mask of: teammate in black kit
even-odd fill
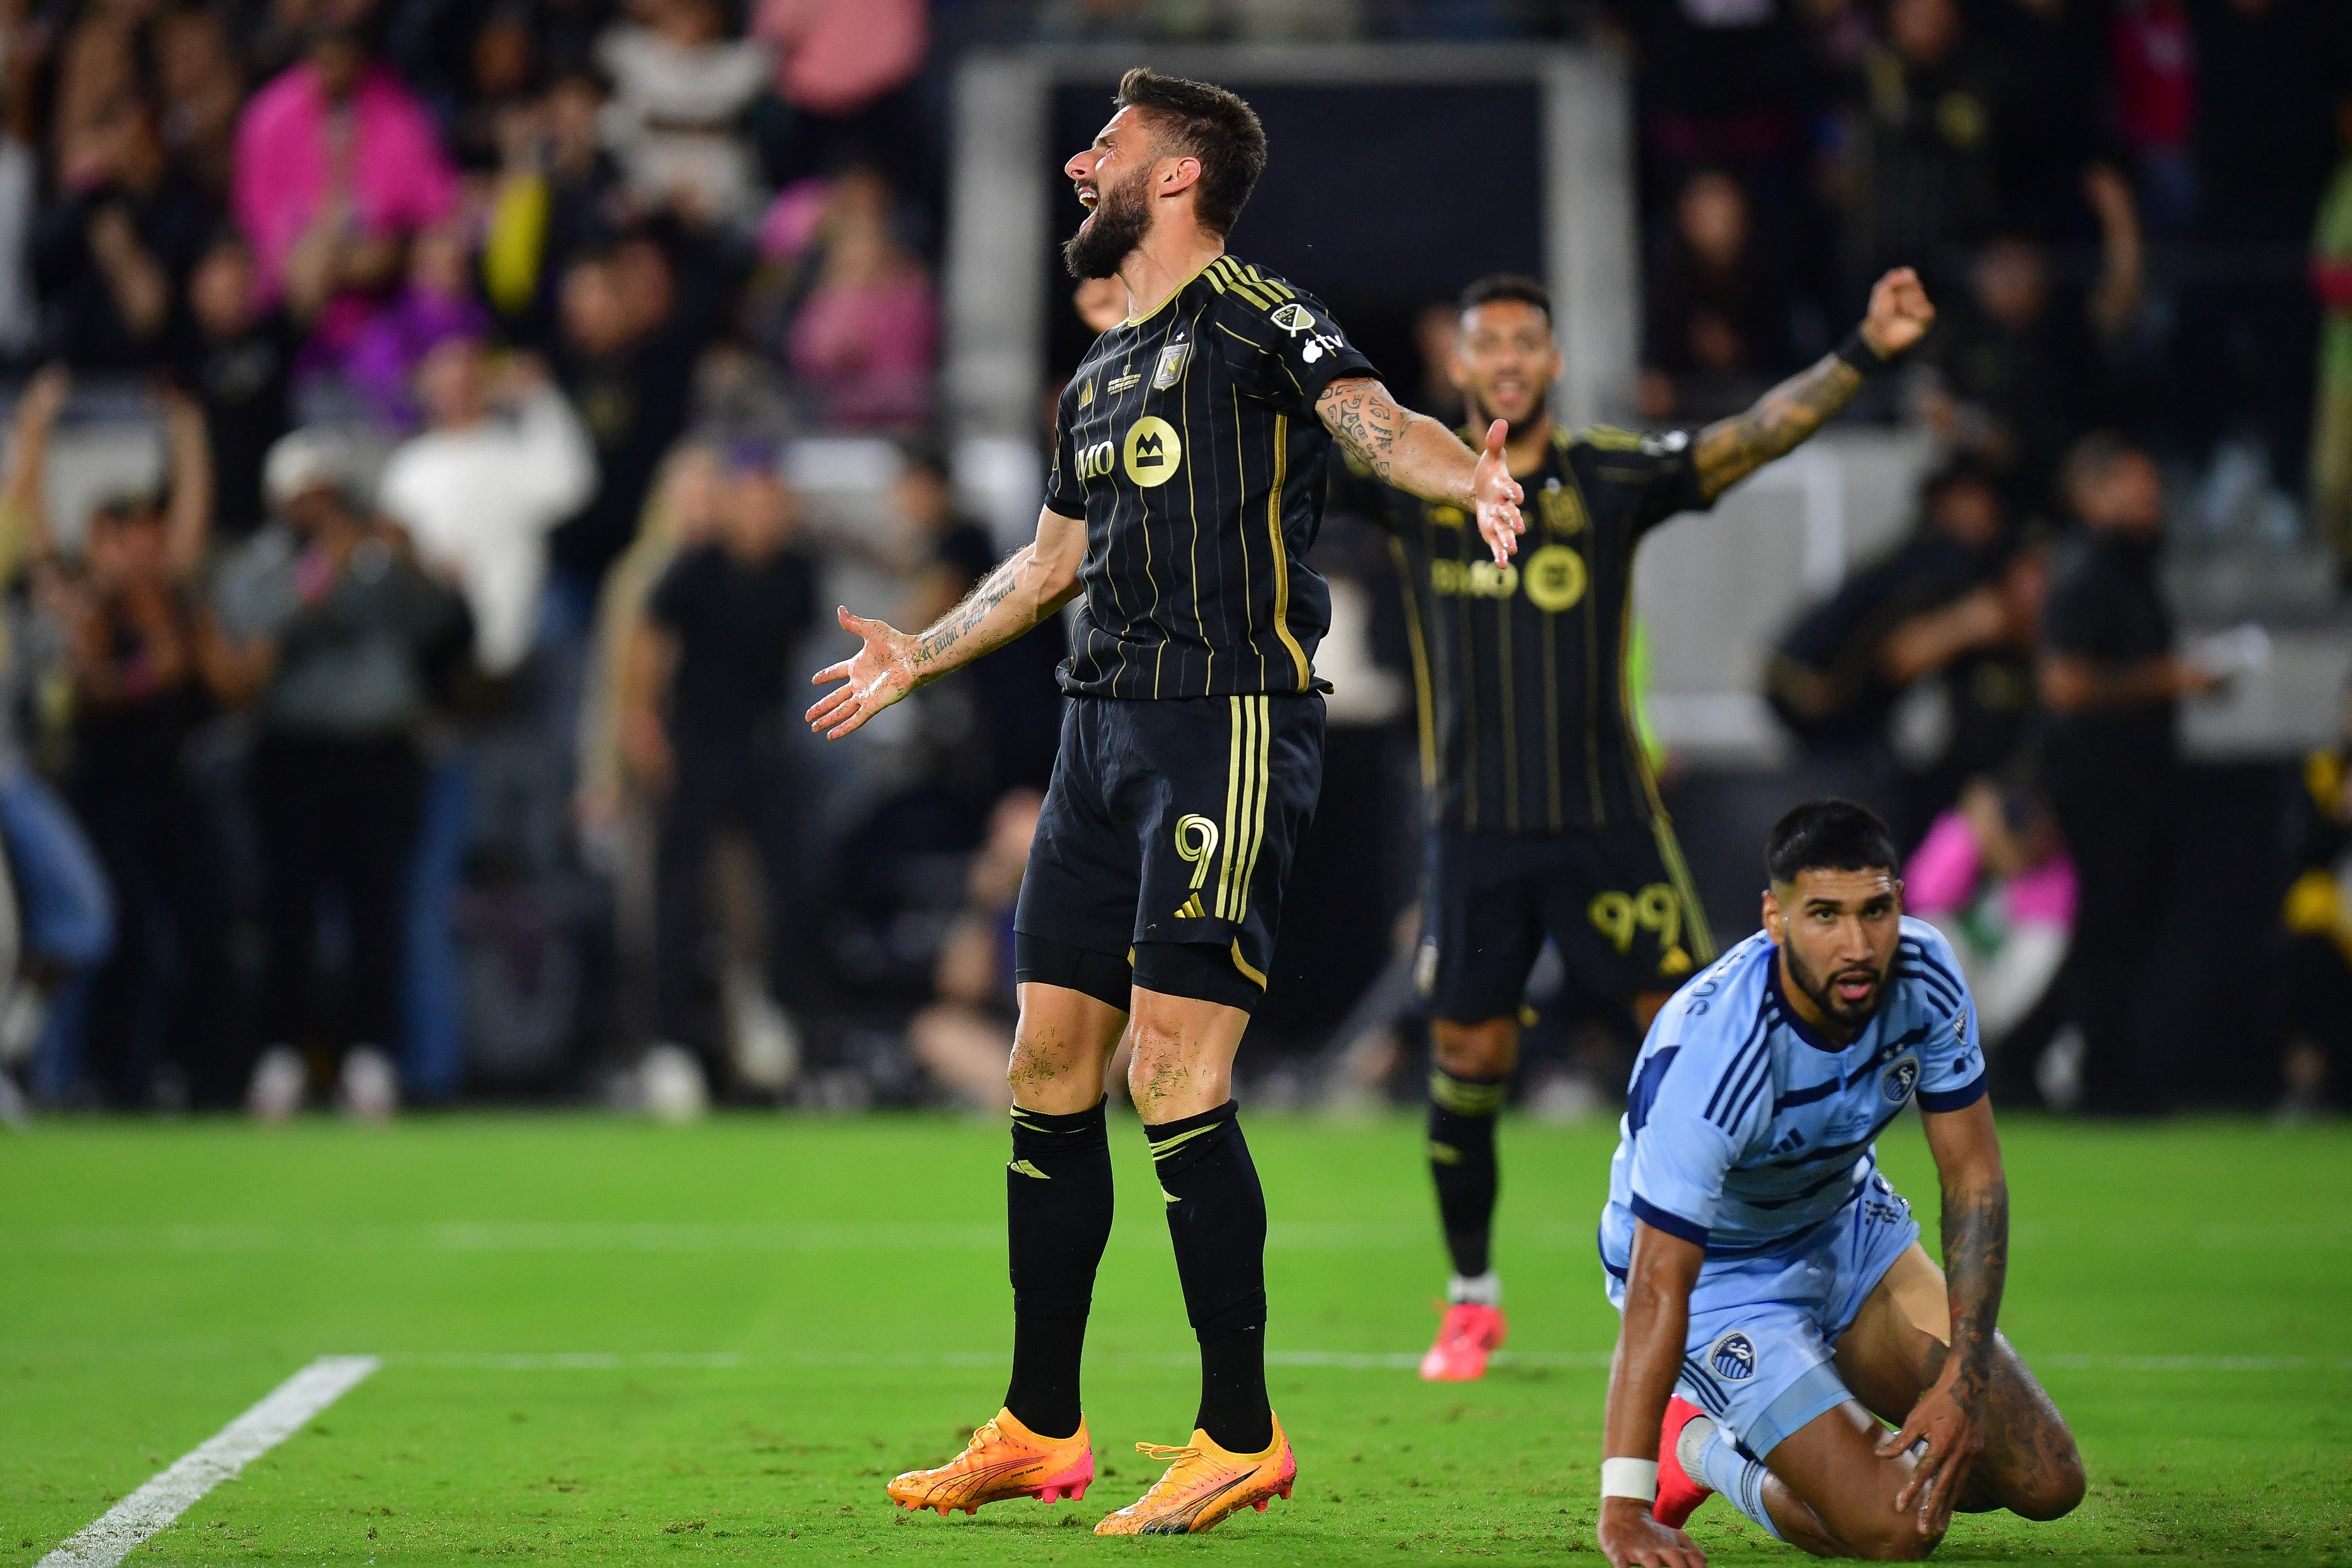
[[[1507,467],[1530,497],[1528,531],[1512,564],[1492,560],[1460,507],[1379,486],[1355,464],[1338,487],[1343,503],[1388,527],[1407,594],[1427,779],[1434,798],[1417,980],[1435,1016],[1428,1150],[1453,1270],[1448,1311],[1421,1375],[1435,1381],[1476,1379],[1507,1332],[1488,1244],[1498,1179],[1494,1123],[1517,1060],[1521,994],[1547,933],[1558,946],[1574,993],[1584,1001],[1627,1005],[1643,1030],[1681,980],[1714,957],[1709,934],[1633,728],[1626,685],[1633,553],[1645,532],[1679,512],[1706,509],[1736,481],[1802,442],[1847,402],[1869,375],[1916,343],[1934,319],[1923,288],[1909,268],[1889,272],[1874,289],[1865,320],[1837,351],[1768,392],[1751,410],[1698,431],[1646,436],[1601,427],[1571,434],[1553,425],[1547,397],[1561,369],[1546,291],[1531,278],[1492,276],[1465,291],[1454,372],[1475,424],[1507,421]]]
[[[1522,527],[1496,423],[1476,453],[1434,422],[1401,409],[1318,300],[1224,254],[1223,239],[1265,161],[1264,132],[1245,103],[1223,89],[1134,71],[1120,83],[1118,113],[1066,169],[1090,214],[1064,250],[1075,276],[1121,279],[1131,310],[1083,360],[1059,404],[1055,457],[1034,542],[997,568],[960,608],[916,636],[840,612],[864,647],[814,678],[846,681],[809,710],[815,729],[842,737],[913,688],[1013,638],[1071,599],[1084,596],[1061,685],[1073,700],[1015,917],[1020,1014],[1009,1072],[1016,1104],[1007,1188],[1016,1343],[1005,1407],[951,1464],[896,1478],[889,1495],[908,1508],[971,1509],[1004,1498],[1078,1496],[1094,1475],[1077,1377],[1092,1283],[1113,1216],[1101,1090],[1107,1062],[1123,1032],[1134,1044],[1129,1084],[1150,1138],[1202,1368],[1202,1401],[1191,1443],[1150,1451],[1172,1464],[1140,1500],[1101,1521],[1099,1533],[1193,1532],[1290,1490],[1296,1465],[1264,1387],[1264,1201],[1230,1095],[1231,1066],[1271,960],[1285,877],[1320,789],[1324,709],[1311,659],[1328,621],[1328,591],[1303,559],[1318,529],[1331,439],[1381,478],[1458,509],[1499,563]]]

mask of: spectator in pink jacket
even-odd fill
[[[902,185],[916,186],[928,178],[928,158],[912,131],[921,117],[905,89],[922,66],[929,43],[925,0],[752,0],[751,33],[773,54],[773,91],[790,111],[786,127],[771,129],[764,151],[770,174],[780,186],[856,162],[879,162]]]
[[[346,342],[368,313],[363,296],[390,288],[403,274],[407,236],[440,219],[455,204],[457,184],[427,116],[390,68],[372,59],[364,36],[352,26],[330,26],[312,34],[304,60],[286,70],[252,98],[238,126],[232,200],[236,221],[254,248],[258,287],[267,301],[287,294],[324,311],[319,331],[332,343]]]
[[[931,282],[920,261],[898,243],[892,231],[889,186],[871,170],[852,169],[835,183],[823,235],[824,260],[815,287],[788,333],[789,368],[815,393],[825,423],[835,428],[886,429],[920,423],[929,413],[937,356],[940,312]]]

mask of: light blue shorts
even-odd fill
[[[1675,1391],[1715,1418],[1743,1450],[1759,1459],[1815,1417],[1852,1397],[1832,1363],[1835,1344],[1889,1269],[1920,1235],[1910,1205],[1875,1171],[1858,1196],[1843,1210],[1788,1248],[1752,1256],[1706,1260],[1692,1292],[1685,1354]],[[1612,1273],[1608,1294],[1622,1312],[1625,1286]]]

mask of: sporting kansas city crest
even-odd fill
[[[1735,1330],[1722,1335],[1710,1346],[1706,1354],[1706,1366],[1717,1380],[1727,1382],[1743,1381],[1753,1375],[1756,1368],[1756,1352],[1751,1341],[1744,1333]]]
[[[1882,1079],[1881,1090],[1884,1099],[1890,1104],[1901,1104],[1909,1097],[1917,1082],[1920,1072],[1920,1063],[1916,1056],[1906,1054],[1889,1066]]]

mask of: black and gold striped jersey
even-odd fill
[[[1536,835],[1654,819],[1658,805],[1634,727],[1627,686],[1633,555],[1643,535],[1672,515],[1706,507],[1685,434],[1647,436],[1598,426],[1574,434],[1557,431],[1540,469],[1518,477],[1528,528],[1511,564],[1496,567],[1473,517],[1459,507],[1420,500],[1346,467],[1336,484],[1336,503],[1385,528],[1406,592],[1407,626],[1419,705],[1424,776],[1442,824],[1480,833]]]
[[[1320,528],[1330,438],[1315,414],[1316,399],[1331,381],[1378,374],[1316,298],[1227,255],[1212,263],[1150,316],[1107,330],[1082,361],[1060,400],[1045,508],[1087,523],[1081,603],[1061,685],[1072,694],[1150,699],[1314,690],[1313,653],[1329,622],[1328,589],[1303,559]]]

